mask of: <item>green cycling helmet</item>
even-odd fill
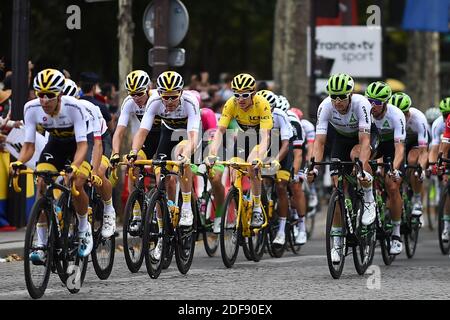
[[[328,80],[326,87],[326,90],[329,95],[338,95],[347,94],[352,92],[354,88],[354,82],[353,78],[349,75],[341,73],[337,74],[335,74],[331,76]]]
[[[411,106],[412,102],[410,97],[406,93],[400,92],[396,92],[398,93],[393,94],[389,100],[389,103],[397,107],[402,111],[405,112],[409,111],[409,109]]]
[[[450,111],[450,97],[446,97],[448,98],[445,98],[440,101],[439,108],[442,114],[443,113],[449,113]]]
[[[378,81],[370,83],[365,92],[366,97],[371,99],[375,99],[383,102],[383,103],[388,101],[392,94],[392,90],[388,84],[384,82],[380,81]]]

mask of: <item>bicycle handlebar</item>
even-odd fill
[[[29,169],[25,169],[23,170],[19,170],[18,174],[13,175],[12,180],[13,188],[16,193],[18,193],[22,192],[22,188],[19,185],[19,175],[33,174],[39,176],[48,175],[46,176],[52,177],[65,176],[68,174],[64,171],[57,172],[49,171],[36,171]],[[79,192],[76,188],[74,183],[72,181],[71,191],[72,195],[76,197],[79,196]]]

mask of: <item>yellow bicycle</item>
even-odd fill
[[[253,164],[244,162],[224,161],[217,161],[216,164],[227,166],[235,170],[236,174],[235,180],[227,193],[224,204],[224,211],[221,218],[220,247],[222,259],[226,267],[231,268],[235,262],[239,251],[239,245],[243,246],[244,252],[247,257],[257,262],[262,258],[267,235],[267,229],[271,215],[271,206],[268,201],[264,190],[261,191],[261,199],[264,222],[262,226],[258,228],[253,228],[250,226],[252,214],[252,202],[249,196],[249,192],[244,192],[242,184],[243,177],[249,175],[248,168],[254,166]],[[270,168],[269,164],[262,164],[259,168]]]

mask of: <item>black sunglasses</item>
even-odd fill
[[[36,95],[40,98],[48,97],[46,98],[50,100],[53,99],[57,96],[55,93],[49,92],[37,92]]]
[[[333,95],[334,94],[330,95],[330,98],[333,100],[338,100],[336,99],[343,100],[347,99],[349,98],[349,94],[343,94]]]
[[[131,97],[142,97],[146,92],[144,91],[142,92],[140,92],[129,94]]]

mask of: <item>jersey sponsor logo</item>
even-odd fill
[[[44,153],[43,156],[45,159],[45,161],[48,161],[50,159],[54,159],[53,155],[48,153]]]
[[[357,122],[357,119],[356,119],[354,114],[352,112],[351,117],[351,119],[350,117],[349,123],[353,123]]]
[[[43,118],[43,122],[46,122],[47,121],[47,117],[45,115]]]
[[[369,120],[367,111],[365,106],[362,106],[362,109],[364,113],[365,117],[366,124],[367,123],[369,123]]]
[[[255,121],[256,120],[266,120],[270,119],[270,116],[249,116],[249,120]]]
[[[387,121],[386,119],[382,126],[384,128],[389,128],[390,127],[388,119]]]

